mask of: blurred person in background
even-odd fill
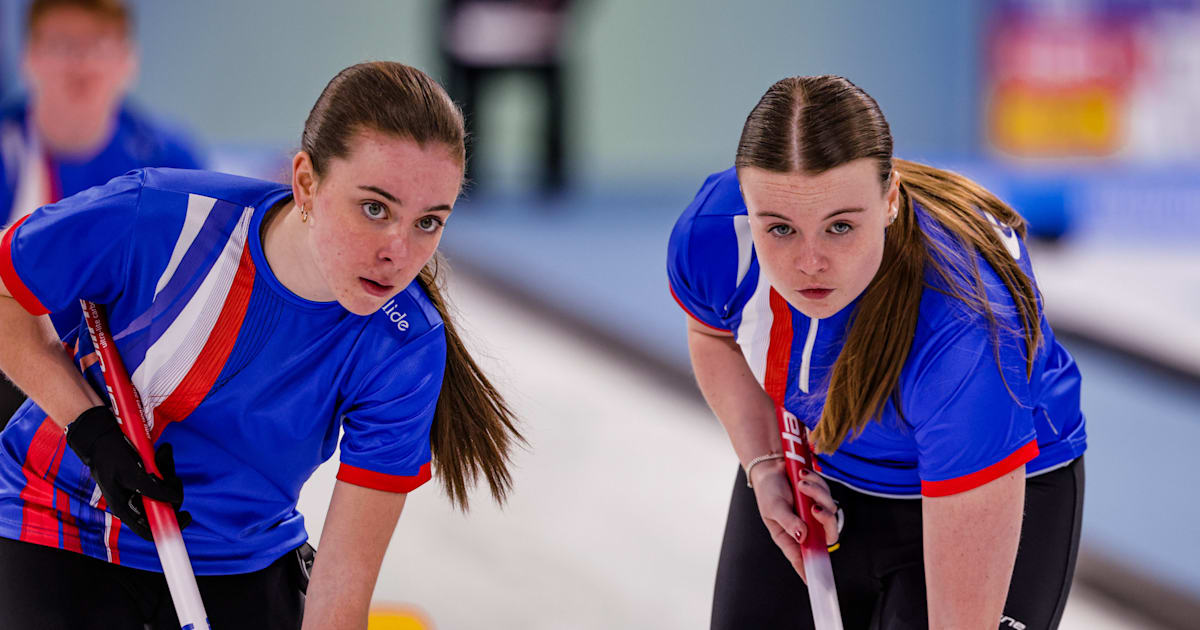
[[[132,37],[133,19],[123,0],[33,0],[28,8],[22,66],[29,94],[0,107],[0,224],[8,225],[36,208],[106,182],[133,169],[150,166],[185,168],[199,168],[200,160],[188,137],[158,124],[124,100],[136,73],[138,61]],[[0,428],[26,397],[6,380],[0,378]],[[74,306],[53,317],[57,326],[77,326],[80,311]]]
[[[331,80],[308,115],[289,185],[203,171],[147,168],[29,213],[0,237],[0,368],[31,395],[0,436],[0,628],[179,628],[141,504],[143,495],[175,505],[201,595],[213,628],[301,628],[325,630],[364,628],[379,569],[408,494],[437,474],[454,504],[466,509],[468,489],[481,477],[499,502],[511,487],[507,453],[520,436],[509,409],[464,348],[441,297],[434,254],[462,187],[465,153],[462,115],[441,87],[421,71],[398,63],[374,62],[348,67]],[[148,476],[105,404],[105,386],[89,337],[75,329],[60,343],[44,315],[82,299],[106,305],[115,343],[145,406],[164,480]],[[307,531],[296,506],[302,485],[340,447],[341,461],[309,587]]]
[[[544,95],[540,188],[546,195],[560,192],[564,186],[566,174],[565,135],[565,65],[563,43],[570,0],[447,0],[442,8],[441,50],[447,73],[447,90],[461,104],[472,140],[472,156],[479,156],[478,144],[486,135],[479,115],[481,98],[494,78],[508,74],[521,73],[535,80]],[[478,164],[470,164],[467,178],[475,184],[481,184]]]
[[[667,257],[671,291],[686,311],[690,355],[700,389],[728,433],[740,462],[716,578],[711,628],[814,627],[804,583],[800,543],[809,533],[794,509],[775,413],[794,414],[811,432],[818,474],[806,474],[800,489],[815,500],[813,515],[824,529],[846,628],[1054,628],[1061,617],[1072,580],[1081,527],[1086,442],[1077,367],[1044,319],[1019,215],[988,191],[957,174],[892,157],[892,132],[873,98],[840,76],[786,78],[770,88],[746,119],[733,168],[710,177],[673,229]]]

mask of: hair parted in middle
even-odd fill
[[[994,353],[999,357],[998,323],[994,305],[988,298],[976,257],[950,249],[922,231],[913,206],[918,203],[939,226],[972,251],[977,251],[996,272],[1012,296],[1023,333],[1028,376],[1042,338],[1036,287],[1009,253],[986,213],[1024,237],[1024,218],[990,192],[959,174],[894,157],[891,130],[874,98],[841,76],[788,77],[772,85],[746,119],[734,162],[739,170],[750,167],[778,173],[818,174],[858,159],[867,158],[876,162],[881,196],[889,188],[893,171],[899,176],[900,214],[886,232],[882,264],[858,302],[845,343],[832,369],[825,405],[814,436],[814,446],[821,452],[833,452],[846,439],[859,434],[870,420],[879,418],[890,398],[901,416],[904,412],[898,394],[899,379],[914,339],[927,268],[941,277],[949,293],[985,317],[992,332]],[[959,290],[968,278],[970,290]]]

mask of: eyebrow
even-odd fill
[[[835,216],[842,214],[851,213],[864,212],[864,209],[860,207],[851,207],[837,210],[826,215],[822,220],[827,220]],[[790,221],[790,218],[777,213],[766,211],[762,211],[758,212],[755,212],[755,215],[761,217],[772,217],[787,221]]]
[[[375,193],[383,197],[387,200],[398,205],[404,205],[401,201],[385,190],[376,186],[368,185],[359,185],[360,189]],[[452,211],[452,207],[448,204],[441,204],[429,207],[424,211]]]

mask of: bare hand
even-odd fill
[[[797,515],[791,486],[787,478],[785,464],[781,459],[762,463],[754,467],[752,482],[760,515],[772,538],[801,578],[806,580],[801,551],[801,546],[809,531],[803,520]],[[838,541],[837,509],[826,483],[817,473],[802,474],[800,492],[813,499],[812,516],[823,526],[827,546]]]

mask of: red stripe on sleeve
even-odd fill
[[[6,231],[0,245],[0,279],[9,292],[26,311],[36,316],[44,315],[49,312],[21,280],[14,267],[11,253],[12,239],[14,234],[18,228],[30,215],[25,215]]]
[[[401,476],[375,472],[356,467],[342,462],[336,479],[352,484],[373,489],[398,493],[409,493],[430,480],[431,476],[431,469],[429,463],[424,464],[415,476]]]
[[[1007,474],[1036,457],[1040,453],[1035,438],[1018,449],[1004,459],[976,472],[950,479],[937,481],[928,481],[922,480],[922,495],[930,497],[948,496],[976,488]]]
[[[706,327],[715,330],[727,333],[731,332],[730,330],[713,326],[705,322],[694,314],[692,311],[687,308],[677,295],[672,287],[669,285],[668,287],[671,295],[680,307],[691,317]]]

